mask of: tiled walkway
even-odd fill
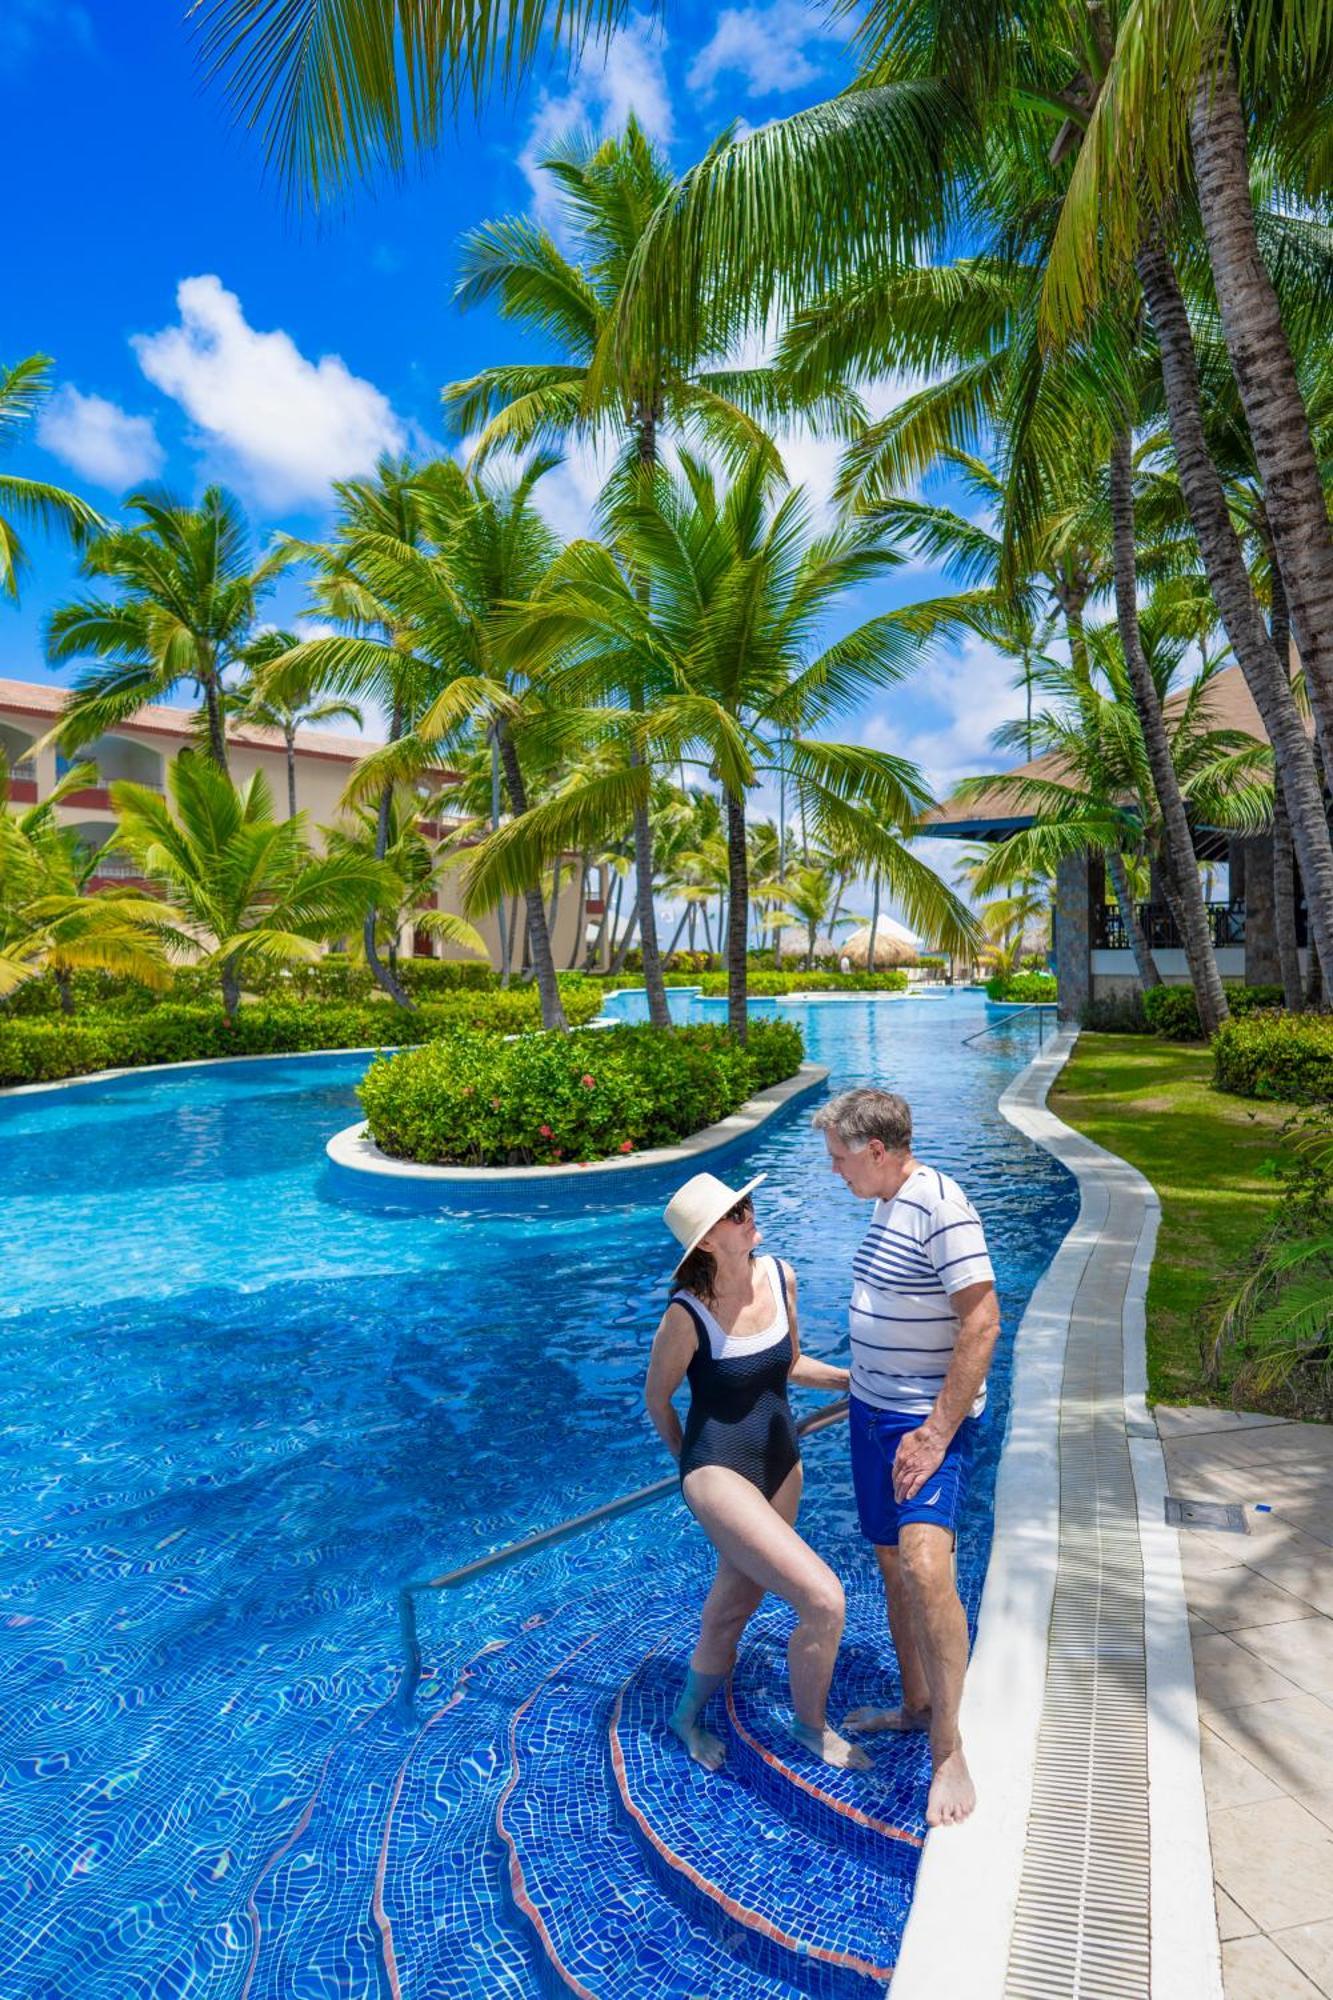
[[[1333,1994],[1333,1428],[1200,1408],[1156,1411],[1173,1496],[1241,1503],[1248,1534],[1183,1529],[1180,1536],[1194,1653],[1226,2000],[1328,2000]]]

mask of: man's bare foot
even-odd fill
[[[927,1824],[932,1827],[959,1824],[972,1814],[976,1804],[976,1792],[960,1745],[952,1751],[935,1769],[929,1792],[926,1813]]]
[[[709,1771],[716,1771],[723,1765],[726,1755],[725,1745],[720,1739],[696,1723],[678,1723],[673,1716],[668,1723],[693,1760]]]
[[[847,1741],[826,1724],[821,1730],[796,1720],[789,1724],[793,1735],[825,1763],[835,1768],[858,1770],[870,1769],[873,1763],[863,1750]]]
[[[841,1726],[844,1730],[858,1733],[897,1732],[921,1732],[929,1729],[931,1717],[930,1706],[915,1709],[905,1705],[889,1710],[866,1705],[847,1714]]]

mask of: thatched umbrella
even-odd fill
[[[809,954],[817,961],[821,959],[838,959],[845,947],[826,935],[816,934],[812,955],[804,925],[784,925],[781,937],[781,957],[783,961],[792,960],[805,961]]]
[[[921,942],[902,925],[887,916],[880,916],[876,930],[875,970],[885,970],[917,963]],[[868,965],[871,931],[868,925],[851,933],[842,943],[839,954],[846,956],[854,969],[863,970]]]

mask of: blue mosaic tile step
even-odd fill
[[[831,1841],[855,1845],[873,1857],[888,1845],[905,1852],[909,1874],[914,1872],[926,1831],[924,1813],[930,1777],[929,1747],[924,1734],[867,1736],[858,1739],[874,1762],[871,1773],[834,1771],[801,1752],[785,1726],[790,1710],[785,1647],[794,1622],[791,1611],[769,1599],[750,1624],[726,1699],[717,1698],[717,1722],[728,1743],[728,1762],[749,1787],[779,1811]],[[877,1569],[869,1564],[842,1567],[847,1597],[847,1624],[830,1691],[828,1715],[835,1728],[857,1706],[897,1706],[902,1696],[893,1653],[887,1642],[884,1602]]]
[[[838,1839],[845,1817],[792,1783],[792,1809],[781,1815],[732,1767],[709,1773],[682,1754],[666,1723],[681,1682],[683,1665],[668,1641],[648,1657],[621,1687],[609,1724],[613,1770],[623,1809],[638,1834],[647,1863],[659,1880],[707,1921],[746,1930],[763,1956],[808,1993],[864,2000],[883,1993],[892,1971],[918,1857],[915,1845],[881,1839],[878,1854]],[[793,1746],[792,1763],[816,1787],[827,1767]]]
[[[650,1875],[613,1783],[608,1752],[608,1727],[628,1661],[643,1647],[644,1612],[577,1641],[548,1667],[510,1717],[509,1771],[496,1812],[496,1828],[504,1845],[512,1905],[536,1934],[548,1964],[550,1989],[586,2000],[625,2000],[625,1996],[653,1996],[653,2000],[789,2000],[809,1987],[779,1975],[755,1947],[765,1942],[733,1922],[724,1938],[695,1920]],[[660,1637],[679,1620],[669,1603],[655,1612]]]

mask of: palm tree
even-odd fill
[[[798,865],[771,886],[781,897],[785,907],[769,913],[768,924],[773,930],[780,930],[784,924],[799,924],[806,932],[806,970],[813,969],[817,939],[821,930],[829,933],[856,920],[836,915],[837,882],[833,872],[826,866],[816,863],[811,865]]]
[[[623,134],[600,141],[574,136],[541,164],[560,189],[562,234],[577,244],[578,257],[567,256],[554,236],[525,215],[485,224],[465,240],[462,277],[454,296],[465,309],[486,303],[560,351],[558,361],[493,366],[445,390],[445,408],[464,432],[483,425],[475,450],[477,459],[496,449],[559,446],[578,433],[619,443],[626,474],[653,470],[664,429],[712,451],[733,466],[752,454],[778,464],[776,451],[763,425],[798,413],[845,430],[860,406],[838,383],[801,398],[773,368],[718,365],[731,331],[723,315],[700,324],[688,349],[652,342],[631,358],[614,338],[626,281],[652,215],[672,194],[676,183],[668,162],[632,115]],[[647,805],[634,807],[637,906],[650,1020],[669,1026],[652,891],[653,861]],[[627,692],[631,706],[643,706],[643,692],[633,685]]]
[[[252,961],[289,963],[316,959],[319,945],[358,926],[365,908],[386,892],[385,871],[377,860],[347,851],[316,857],[307,840],[303,816],[276,821],[266,780],[258,772],[239,790],[211,760],[188,748],[177,755],[168,773],[171,802],[143,786],[121,781],[110,788],[119,823],[113,841],[133,856],[146,879],[160,886],[159,933],[170,952],[217,970],[226,1020],[234,1018],[246,968]]]
[[[69,771],[46,799],[21,811],[10,806],[8,774],[0,761],[0,999],[30,979],[49,972],[54,979],[64,1014],[74,1013],[73,974],[78,971],[93,970],[128,975],[151,987],[166,987],[171,978],[157,934],[162,910],[151,898],[124,890],[87,891],[100,857],[81,843],[73,829],[59,825],[55,811],[68,795],[89,783],[91,768],[82,764]]]
[[[465,857],[465,843],[475,829],[476,821],[462,821],[442,837],[425,831],[425,824],[435,825],[446,801],[439,797],[426,799],[407,787],[397,787],[391,804],[388,841],[383,855],[379,854],[379,806],[357,810],[352,824],[324,828],[326,851],[332,855],[352,855],[381,865],[390,883],[377,907],[378,946],[392,974],[397,977],[398,938],[406,926],[479,957],[486,957],[486,944],[477,930],[465,918],[436,907],[440,890]]]
[[[19,523],[30,523],[46,530],[65,533],[78,545],[105,528],[106,522],[86,501],[62,488],[15,474],[0,473],[0,595],[17,603],[20,582],[28,560]],[[10,366],[0,365],[0,452],[12,446],[29,425],[38,407],[50,392],[51,359],[42,354],[33,354]]]
[[[265,696],[258,683],[263,669],[301,644],[298,636],[291,631],[272,629],[246,646],[242,656],[248,679],[239,691],[238,714],[245,720],[279,732],[284,742],[289,818],[297,816],[296,763],[296,739],[299,729],[346,721],[359,730],[363,725],[362,709],[352,703],[321,699],[317,685],[308,684],[303,690],[287,679],[281,697]]]
[[[109,586],[109,591],[91,592],[54,610],[47,623],[47,658],[57,663],[92,655],[108,665],[83,673],[65,704],[54,736],[66,750],[76,749],[127,720],[146,703],[165,700],[184,684],[198,691],[206,718],[209,753],[220,770],[227,771],[225,716],[228,671],[241,666],[260,603],[277,567],[274,557],[255,565],[246,521],[237,502],[221,488],[212,485],[195,508],[156,488],[132,494],[126,504],[136,522],[102,532],[85,547],[80,574]]]
[[[414,538],[369,528],[348,535],[327,605],[379,629],[375,636],[317,639],[302,643],[267,669],[265,687],[285,691],[289,674],[315,675],[333,693],[363,693],[382,686],[396,694],[388,742],[357,766],[345,798],[350,805],[377,798],[382,822],[381,852],[386,850],[393,785],[417,782],[478,724],[489,733],[511,812],[521,817],[530,805],[520,746],[537,702],[525,658],[514,642],[514,609],[532,595],[560,546],[534,506],[533,490],[555,461],[536,456],[509,481],[442,461],[423,469],[411,483]],[[526,905],[527,939],[546,1028],[565,1028],[538,867],[514,888]],[[568,740],[585,741],[578,717],[555,716],[547,727]],[[367,959],[374,953],[373,926],[367,919]]]
[[[746,794],[773,762],[781,738],[787,778],[817,837],[855,836],[868,859],[879,864],[919,926],[966,941],[975,933],[968,910],[904,844],[930,799],[914,767],[894,755],[823,740],[812,733],[872,691],[900,679],[920,655],[914,633],[892,612],[873,617],[827,644],[824,626],[836,601],[892,564],[878,527],[861,519],[815,534],[803,492],[776,487],[768,464],[756,456],[725,486],[713,471],[685,453],[679,475],[660,469],[619,503],[617,545],[633,553],[623,565],[600,543],[571,544],[518,625],[529,656],[562,663],[549,677],[548,698],[584,702],[620,692],[632,654],[650,691],[646,708],[630,722],[666,763],[697,755],[721,788],[728,861],[727,912],[729,1027],[742,1040],[746,1031],[746,943],[749,899]],[[549,854],[624,816],[641,774],[631,770],[573,801],[551,801],[482,845],[466,897],[493,896]],[[644,574],[652,586],[646,599],[636,584]]]

